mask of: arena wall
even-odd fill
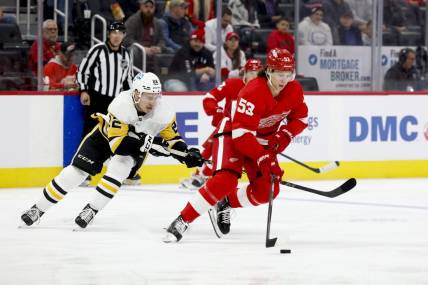
[[[335,179],[353,177],[362,178],[415,177],[428,177],[428,113],[425,108],[428,104],[428,93],[399,94],[342,92],[340,93],[310,93],[305,97],[310,110],[309,127],[293,141],[287,150],[288,155],[317,167],[336,160],[342,162],[340,167],[328,173],[322,174],[315,174],[281,157],[280,162],[285,171],[285,179]],[[0,92],[0,118],[3,123],[0,151],[0,187],[28,187],[43,186],[59,172],[63,166],[68,165],[81,139],[83,112],[77,94],[49,92]],[[164,99],[172,105],[177,113],[178,128],[189,145],[201,145],[212,130],[209,119],[202,110],[202,95],[197,93],[177,94],[165,94]],[[192,172],[171,158],[162,158],[150,157],[141,172],[143,183],[177,183]]]

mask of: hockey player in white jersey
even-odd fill
[[[105,174],[98,183],[93,199],[85,206],[80,214],[76,217],[75,221],[81,228],[85,228],[99,211],[111,200],[118,191],[125,179],[133,176],[143,163],[148,153],[157,156],[171,156],[190,167],[194,167],[203,165],[203,160],[198,149],[188,147],[181,138],[176,126],[175,113],[163,102],[161,94],[161,84],[159,79],[154,73],[138,73],[134,79],[130,90],[120,93],[109,106],[107,115],[99,114],[93,114],[94,118],[100,120],[97,125],[82,141],[70,165],[64,168],[43,190],[43,194],[39,201],[28,210],[22,214],[21,219],[29,226],[39,221],[41,216],[52,206],[62,200],[67,193],[81,184],[88,175],[95,175],[101,172],[104,162],[110,158]]]

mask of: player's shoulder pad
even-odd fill
[[[286,86],[286,88],[283,88],[287,91],[286,92],[298,97],[303,97],[303,88],[301,84],[298,80],[292,80],[294,81],[290,81]]]
[[[129,89],[128,91],[124,91],[119,94],[111,103],[108,108],[108,112],[110,113],[119,120],[127,124],[130,124],[138,120],[138,115],[132,97],[132,93]]]
[[[175,113],[170,105],[162,98],[158,99],[157,103],[154,109],[153,117],[152,117],[155,122],[166,125],[170,123],[174,119],[175,115]]]

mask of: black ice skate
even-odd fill
[[[209,215],[214,231],[218,238],[220,238],[224,235],[228,234],[230,232],[230,228],[231,208],[227,198],[224,199],[218,202],[214,208],[209,210]]]
[[[98,212],[98,210],[93,209],[88,203],[83,209],[81,213],[76,217],[75,222],[79,227],[84,228],[89,224]]]
[[[167,243],[177,242],[181,240],[183,234],[187,229],[189,225],[189,224],[183,220],[181,215],[176,218],[166,230],[167,232],[166,236],[163,239],[164,242]]]
[[[33,205],[30,209],[23,213],[21,217],[22,221],[28,226],[32,226],[31,225],[36,222],[40,222],[40,217],[45,213],[39,209],[36,205]]]

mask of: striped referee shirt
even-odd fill
[[[107,43],[100,43],[93,46],[88,52],[87,56],[82,60],[77,73],[77,80],[81,91],[94,91],[100,94],[112,97],[116,97],[121,91],[129,89],[131,87],[132,79],[132,64],[129,53],[122,45],[117,51],[113,51]]]

